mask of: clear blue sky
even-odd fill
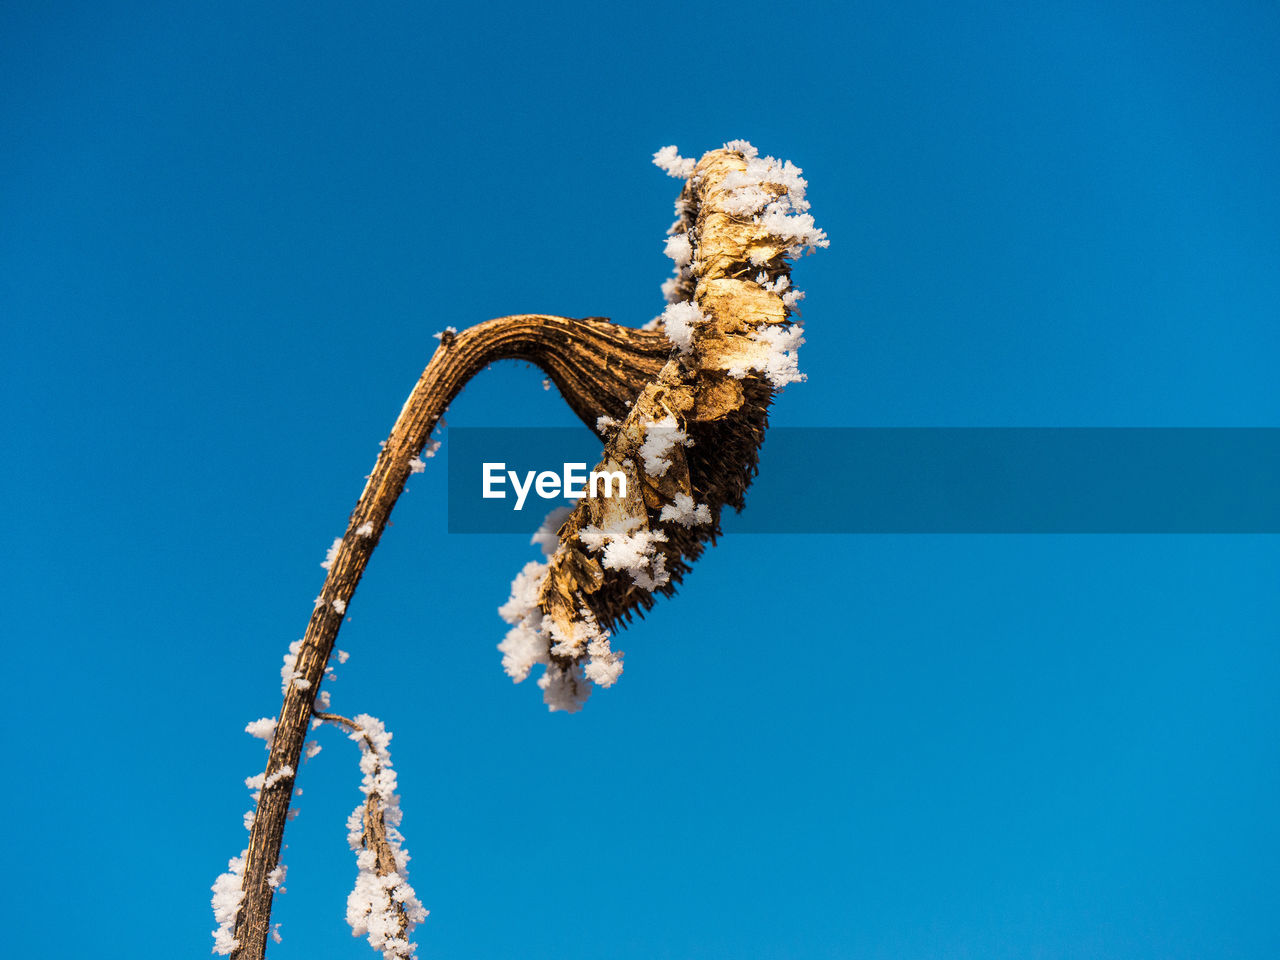
[[[693,155],[739,136],[802,166],[831,248],[798,264],[809,340],[774,422],[788,425],[1280,426],[1280,7],[1259,3],[433,5],[301,3],[7,3],[0,12],[0,293],[4,427],[8,857],[0,888],[7,956],[202,957],[210,950],[209,884],[244,843],[245,778],[265,757],[242,725],[278,709],[280,657],[305,626],[325,555],[440,328],[528,310],[645,322],[661,309],[662,243],[677,185],[648,162],[667,143]],[[577,716],[547,715],[532,684],[514,688],[499,668],[497,607],[532,550],[521,537],[446,536],[441,462],[412,483],[350,609],[333,707],[381,716],[393,731],[414,884],[433,914],[419,932],[422,958],[936,959],[1280,957],[1280,647],[1280,544],[1274,536],[730,536],[700,562],[679,595],[621,636],[628,671]],[[300,817],[289,826],[279,959],[372,957],[342,919],[354,869],[342,823],[358,799],[355,746],[323,730],[324,751],[301,771]],[[538,372],[511,364],[478,377],[449,414],[457,425],[569,424],[572,416]]]

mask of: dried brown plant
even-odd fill
[[[234,959],[257,960],[265,955],[277,863],[306,732],[314,716],[358,730],[356,722],[318,711],[316,700],[347,607],[394,506],[447,406],[472,376],[497,359],[524,359],[545,370],[577,415],[604,440],[601,470],[622,471],[628,480],[626,497],[585,497],[560,527],[556,549],[540,570],[526,571],[524,597],[513,598],[508,614],[515,626],[504,645],[513,677],[536,662],[547,666],[542,683],[552,708],[575,709],[585,697],[588,679],[607,687],[621,670],[620,656],[609,649],[609,631],[652,606],[655,592],[669,595],[719,531],[723,508],[741,509],[745,491],[755,474],[770,404],[779,385],[798,380],[793,354],[801,339],[792,315],[798,295],[789,288],[790,262],[804,250],[827,242],[807,214],[798,169],[758,155],[749,144],[736,142],[706,154],[695,164],[666,147],[656,160],[686,180],[668,247],[678,271],[666,289],[671,305],[651,329],[637,330],[597,318],[520,315],[495,319],[455,334],[447,333],[406,402],[330,558],[327,575],[287,682],[241,870],[243,897],[234,916]],[[394,869],[379,808],[370,811],[366,838],[381,877]]]

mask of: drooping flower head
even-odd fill
[[[778,388],[803,380],[795,355],[803,339],[796,306],[803,295],[790,286],[791,261],[828,242],[809,214],[801,171],[791,163],[761,156],[748,142],[734,141],[694,162],[667,146],[654,155],[656,164],[685,181],[665,246],[676,273],[663,287],[669,304],[652,325],[672,343],[669,358],[654,378],[644,385],[621,421],[602,418],[596,429],[606,443],[597,472],[625,475],[626,496],[584,497],[571,512],[554,517],[535,538],[547,554],[545,562],[530,562],[516,579],[510,601],[499,611],[513,627],[501,645],[506,671],[518,682],[538,663],[547,668],[539,683],[551,710],[578,710],[594,685],[611,686],[622,672],[622,654],[611,648],[611,632],[653,605],[655,592],[670,596],[690,566],[719,533],[723,508],[743,509],[744,493],[754,476],[770,405]]]

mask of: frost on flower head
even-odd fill
[[[696,161],[681,157],[673,144],[662,148],[653,155],[653,162],[671,176],[684,179],[688,179],[692,174],[695,167]]]
[[[528,563],[513,583],[511,596],[500,612],[511,628],[499,647],[506,672],[518,683],[542,666],[538,683],[551,710],[576,711],[594,686],[611,686],[623,671],[622,654],[611,649],[611,637],[622,624],[651,607],[657,594],[669,595],[719,531],[723,508],[742,509],[776,390],[803,380],[797,352],[804,339],[796,308],[803,294],[791,286],[792,260],[829,242],[810,214],[806,182],[795,164],[762,155],[747,141],[733,141],[695,161],[682,157],[673,145],[657,151],[654,163],[685,182],[664,246],[676,269],[662,289],[669,306],[647,328],[662,331],[673,346],[665,365],[631,402],[625,419],[594,424],[606,443],[597,472],[622,472],[627,480],[625,497],[581,499],[567,517],[558,516],[534,536],[546,559]]]

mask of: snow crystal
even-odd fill
[[[824,231],[817,227],[811,214],[805,213],[791,213],[783,209],[768,209],[758,221],[771,233],[785,240],[790,240],[793,244],[789,251],[789,255],[796,256],[803,252],[804,247],[825,247],[829,244]]]
[[[347,605],[345,601],[335,598],[332,602],[333,607],[340,615],[345,613],[345,610]]]
[[[772,157],[760,157],[757,150],[745,141],[731,141],[725,148],[741,152],[747,162],[745,171],[731,171],[718,185],[727,195],[718,201],[719,208],[732,215],[742,217],[749,216],[772,234],[788,244],[787,256],[797,257],[809,249],[828,246],[828,238],[807,212],[810,206],[805,197],[807,186],[801,170],[789,161],[780,161]],[[753,263],[768,259],[764,253],[756,252],[752,257]]]
[[[447,336],[451,337],[457,333],[457,329],[452,326],[448,326],[442,331],[438,332],[433,335],[436,339],[443,341]]]
[[[497,612],[512,628],[497,648],[503,653],[502,668],[517,683],[525,680],[534,664],[547,662],[549,645],[543,626],[543,616],[537,605],[538,596],[548,565],[537,561],[529,561],[513,581],[510,599]]]
[[[304,641],[300,639],[290,643],[289,651],[283,658],[283,665],[281,670],[282,692],[286,694],[291,683],[301,678],[302,674],[296,668],[299,655]]]
[[[346,651],[338,649],[335,654],[339,664],[344,664],[349,660],[350,654]]]
[[[228,861],[228,871],[218,876],[212,888],[213,896],[211,902],[219,927],[213,932],[214,940],[213,954],[229,955],[240,945],[233,935],[240,908],[245,895],[242,889],[243,872],[248,850],[243,850],[240,855]]]
[[[414,457],[408,461],[411,474],[416,474],[424,472],[426,467],[425,462],[419,457]]]
[[[279,888],[284,881],[287,873],[287,865],[279,862],[276,867],[268,873],[268,883],[273,890]],[[280,893],[286,892],[281,888]]]
[[[326,570],[330,570],[336,558],[343,541],[342,536],[334,539],[327,552],[325,559],[320,565]]]
[[[706,318],[696,304],[689,300],[668,305],[661,316],[666,336],[681,352],[687,354],[692,350],[694,329],[696,325],[705,322]]]
[[[660,530],[636,529],[644,520],[634,516],[616,528],[602,529],[593,525],[583,528],[579,533],[580,540],[589,551],[601,553],[601,565],[606,568],[628,573],[635,584],[651,591],[669,582],[669,576],[665,567],[665,558],[658,550],[656,545],[667,540],[666,534]]]
[[[538,686],[543,690],[544,700],[551,712],[561,711],[573,713],[581,709],[590,693],[590,687],[583,674],[581,665],[575,664],[567,668],[552,664],[538,681]]]
[[[531,544],[539,546],[546,557],[553,555],[559,544],[558,532],[560,527],[572,512],[572,508],[566,507],[557,507],[550,512],[531,539]]]
[[[588,653],[591,657],[584,670],[585,676],[597,685],[607,688],[615,682],[623,671],[622,653],[611,651],[608,633],[602,633],[591,640],[588,646]]]
[[[673,447],[678,445],[689,446],[688,438],[684,431],[680,430],[674,417],[669,415],[661,420],[651,423],[646,432],[646,437],[639,450],[647,474],[651,477],[662,477],[671,465],[667,457]]]
[[[803,329],[798,323],[789,326],[779,325],[769,326],[754,332],[751,337],[761,348],[757,357],[744,366],[735,366],[728,371],[730,375],[741,380],[752,368],[771,381],[775,388],[781,388],[790,383],[805,381],[806,376],[799,372],[796,351],[804,342]]]
[[[549,625],[550,640],[554,642],[551,651],[554,655],[569,658],[579,658],[586,650],[589,643],[602,637],[607,638],[608,634],[602,632],[594,616],[589,610],[584,608],[580,619],[574,620],[565,626],[552,620]]]
[[[292,778],[295,772],[291,765],[285,764],[268,777],[264,772],[244,779],[245,785],[255,791],[254,800],[258,798],[257,791],[265,790],[284,780]]]
[[[498,611],[503,620],[511,624],[516,624],[537,609],[537,596],[548,566],[540,561],[529,561],[513,581],[510,599]]]
[[[428,915],[407,880],[408,851],[402,848],[403,837],[398,828],[402,818],[388,746],[392,736],[379,719],[363,713],[353,718],[357,728],[348,735],[359,744],[362,754],[360,765],[363,775],[361,790],[367,799],[348,818],[348,842],[357,855],[358,876],[347,903],[347,920],[354,936],[366,935],[370,945],[388,960],[413,957],[415,948],[407,936]],[[371,832],[367,819],[370,798],[375,798],[383,820],[386,841],[395,869],[384,875],[377,874],[377,856],[365,843]]]
[[[696,163],[694,159],[680,157],[676,146],[670,145],[662,148],[653,155],[653,162],[670,176],[682,179],[688,179],[693,173]]]
[[[687,233],[679,233],[669,237],[665,245],[664,251],[666,256],[673,260],[677,267],[684,267],[692,261],[693,255],[693,248]]]
[[[547,662],[549,654],[548,638],[536,628],[522,623],[513,627],[499,644],[498,649],[503,653],[502,664],[505,673],[517,683],[526,679],[535,664]]]
[[[246,725],[245,731],[254,737],[262,739],[269,743],[274,734],[277,724],[276,718],[272,717],[265,717],[260,719],[253,721]]]
[[[357,536],[364,537],[368,537],[372,535],[374,531],[374,526],[372,522],[366,521],[357,528],[356,532]]]
[[[691,527],[697,524],[705,524],[713,522],[708,504],[695,504],[693,498],[689,495],[676,493],[673,504],[663,506],[660,513],[659,519],[665,521],[673,521],[685,527]]]

